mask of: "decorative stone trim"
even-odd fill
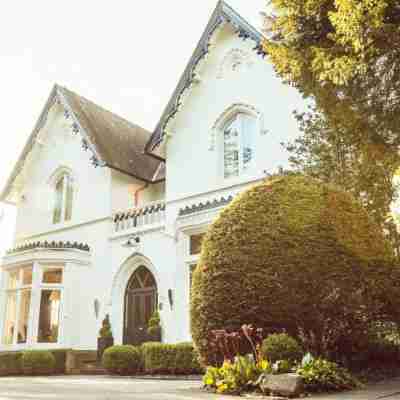
[[[228,205],[232,201],[234,197],[230,196],[226,198],[222,196],[220,200],[216,199],[212,201],[208,201],[204,203],[202,201],[198,204],[190,206],[191,207],[187,206],[184,208],[180,209],[179,214],[180,218],[181,217],[193,214],[198,212],[205,211],[224,206]]]
[[[250,68],[254,63],[252,59],[251,54],[243,50],[238,48],[233,49],[229,50],[222,60],[220,64],[219,69],[217,76],[218,79],[222,79],[227,73],[239,71],[242,68],[246,66]]]
[[[140,208],[132,209],[121,212],[114,214],[113,222],[118,222],[126,219],[133,218],[141,216],[158,212],[163,211],[165,211],[165,203],[156,203],[158,204],[153,204]]]
[[[251,39],[256,43],[254,49],[257,54],[264,58],[267,55],[263,47],[264,36],[237,13],[227,4],[223,1],[220,1],[217,6],[195,51],[179,82],[177,87],[162,116],[146,148],[150,152],[160,145],[164,138],[166,129],[169,123],[177,114],[182,104],[182,98],[185,92],[197,79],[196,69],[199,64],[207,55],[210,51],[212,37],[219,27],[227,23],[233,26],[237,35],[244,40]]]
[[[70,241],[64,242],[60,241],[58,242],[54,241],[50,242],[46,241],[42,242],[38,241],[39,242],[33,242],[21,245],[11,249],[6,252],[7,255],[18,253],[30,250],[39,249],[74,249],[89,252],[90,250],[89,245],[81,243],[75,242],[68,242]]]

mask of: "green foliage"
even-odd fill
[[[7,352],[3,353],[0,353],[0,375],[17,375],[22,373],[22,352]]]
[[[149,320],[148,324],[147,331],[149,335],[153,335],[158,333],[161,327],[160,324],[160,316],[158,311],[155,311]]]
[[[201,372],[201,368],[198,361],[198,357],[191,343],[167,344],[153,342],[143,344],[142,348],[144,363],[144,368],[147,373],[154,374],[195,374]]]
[[[56,360],[54,356],[50,351],[40,350],[31,350],[29,351],[23,351],[21,360],[23,369],[25,373],[31,374],[42,373],[53,373],[56,365]]]
[[[350,390],[359,387],[360,383],[345,369],[340,367],[335,363],[322,359],[315,359],[309,355],[304,358],[302,365],[296,371],[303,379],[307,392],[318,392],[339,391]]]
[[[113,335],[112,336],[111,324],[109,319],[109,315],[107,314],[102,322],[102,327],[99,332],[99,336],[102,338],[112,337]]]
[[[214,354],[209,342],[212,331],[222,329],[239,330],[243,324],[251,324],[268,332],[284,331],[300,340],[303,348],[328,357],[338,350],[338,344],[344,336],[354,343],[358,342],[372,321],[399,319],[399,269],[393,262],[393,254],[379,227],[353,197],[337,188],[307,177],[292,175],[271,180],[255,186],[235,199],[220,215],[210,228],[203,243],[200,261],[194,273],[191,297],[191,322],[193,339],[205,365],[212,365]]]
[[[257,364],[252,355],[248,355],[244,356],[239,356],[235,358],[234,362],[225,361],[221,367],[208,367],[202,381],[206,387],[213,390],[221,394],[239,394],[245,391],[253,389],[257,386],[258,379],[262,373],[271,373],[272,371],[270,364],[266,361],[261,361]]]
[[[102,362],[103,366],[112,374],[123,375],[129,375],[133,374],[137,372],[141,369],[142,365],[142,356],[140,348],[134,346],[128,345],[118,346],[114,346],[106,349],[103,355]]]
[[[65,373],[67,351],[69,350],[63,349],[57,349],[55,350],[50,350],[55,359],[55,365],[54,369],[56,373],[61,374]]]
[[[280,360],[284,360],[288,361],[293,364],[294,363],[301,360],[303,356],[303,352],[300,346],[296,340],[285,333],[279,334],[271,334],[263,341],[261,350],[263,358],[268,359],[272,364]]]
[[[301,171],[311,170],[322,179],[328,177],[360,197],[382,226],[390,212],[389,207],[394,192],[393,179],[400,164],[399,148],[400,140],[399,103],[400,52],[398,43],[398,28],[400,21],[397,0],[315,0],[311,1],[297,0],[271,0],[272,12],[266,18],[266,29],[268,37],[265,47],[276,70],[283,79],[298,88],[304,96],[310,99],[315,108],[299,125],[306,129],[303,136],[294,143],[293,156],[296,163],[300,162]],[[398,236],[395,245],[399,252]]]

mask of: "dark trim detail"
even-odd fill
[[[162,142],[165,134],[165,128],[168,123],[177,113],[181,105],[181,99],[183,92],[191,86],[195,78],[195,70],[199,62],[209,53],[210,41],[213,34],[218,27],[225,22],[231,24],[240,38],[244,40],[250,39],[256,42],[254,49],[258,54],[264,58],[266,54],[263,47],[264,36],[243,18],[224,1],[220,0],[210,19],[208,24],[188,64],[170,100],[165,109],[159,122],[145,148],[145,152],[149,154]]]
[[[140,216],[155,213],[153,212],[165,211],[166,205],[165,207],[165,203],[159,203],[161,204],[157,204],[143,207],[143,208],[138,209],[134,209],[118,213],[114,215],[114,223],[117,222],[131,218],[135,218]]]
[[[42,242],[38,241],[39,242],[33,242],[22,245],[11,249],[6,252],[7,255],[13,254],[30,250],[37,249],[61,249],[65,250],[70,249],[74,249],[89,252],[90,250],[89,245],[81,243],[75,242],[61,242],[63,241],[58,242],[54,241],[50,242],[46,241]]]
[[[204,203],[200,203],[196,205],[188,206],[184,208],[180,209],[179,214],[180,217],[189,215],[202,211],[209,210],[220,207],[228,205],[233,200],[233,196],[230,196],[226,198],[222,197],[222,198],[218,200],[216,199],[212,201],[208,201]]]

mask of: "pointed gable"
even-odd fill
[[[15,203],[15,198],[12,194],[15,188],[14,183],[23,170],[24,166],[37,142],[39,134],[46,122],[49,111],[56,102],[63,106],[65,118],[71,120],[72,133],[82,135],[82,148],[92,152],[92,161],[95,166],[105,166],[116,170],[149,183],[154,183],[164,180],[165,172],[163,162],[145,153],[144,148],[151,135],[147,130],[135,125],[71,91],[63,87],[55,85],[50,95],[35,127],[28,140],[0,196],[0,200],[4,202]]]
[[[155,129],[149,141],[146,146],[146,152],[156,154],[156,149],[162,142],[166,134],[165,130],[168,123],[179,111],[183,94],[196,80],[196,69],[199,63],[210,51],[210,42],[211,38],[215,32],[222,24],[227,23],[231,24],[240,38],[244,40],[250,39],[254,41],[254,49],[262,58],[266,55],[263,49],[263,44],[264,36],[224,1],[220,0],[217,5],[201,38],[182,76]]]

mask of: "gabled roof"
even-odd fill
[[[252,39],[255,43],[254,50],[263,57],[266,55],[263,49],[263,44],[264,36],[241,16],[223,0],[219,1],[200,40],[184,72],[153,133],[149,141],[146,146],[146,152],[151,153],[163,140],[165,133],[165,128],[169,120],[175,116],[179,109],[183,92],[191,86],[195,78],[195,70],[198,64],[206,55],[209,52],[210,40],[216,29],[224,22],[231,24],[235,29],[238,35],[245,40]]]
[[[144,152],[144,148],[151,135],[147,130],[133,124],[88,100],[61,86],[55,84],[38,121],[25,146],[0,196],[0,200],[6,202],[15,180],[22,170],[26,161],[36,142],[41,129],[44,125],[51,107],[57,102],[63,106],[65,118],[70,119],[73,133],[80,133],[82,137],[82,145],[84,149],[92,152],[92,161],[95,166],[105,166],[150,183],[155,183],[165,179],[165,169],[162,162]]]

